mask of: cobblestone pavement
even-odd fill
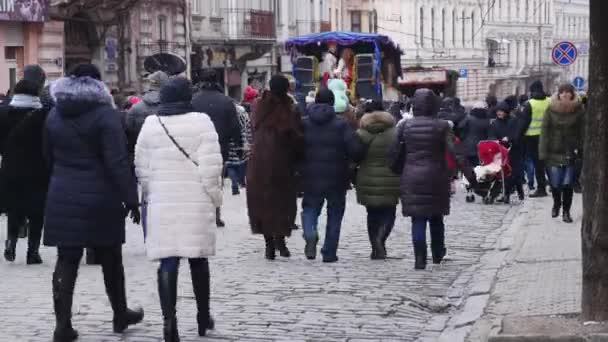
[[[224,212],[228,226],[218,232],[218,255],[211,260],[212,284],[212,310],[218,324],[207,340],[216,341],[269,341],[273,340],[294,341],[434,341],[444,328],[454,307],[459,305],[481,256],[494,244],[510,215],[508,205],[487,206],[464,203],[463,194],[458,194],[453,201],[452,215],[447,218],[447,246],[450,254],[444,264],[421,272],[413,270],[413,257],[408,220],[400,217],[388,244],[390,260],[371,261],[365,225],[365,209],[357,205],[352,192],[349,196],[339,253],[340,261],[334,265],[322,264],[320,260],[309,261],[304,258],[301,231],[296,231],[288,243],[293,255],[290,260],[266,261],[263,257],[263,238],[251,235],[247,222],[244,194],[238,197],[226,196]],[[160,341],[162,327],[156,284],[156,265],[145,258],[141,227],[129,226],[124,253],[128,298],[130,305],[145,307],[146,319],[122,336],[111,334],[111,310],[104,291],[101,269],[97,266],[81,266],[75,293],[73,323],[81,335],[80,341]],[[41,253],[45,262],[42,266],[25,266],[25,241],[21,240],[18,246],[18,258],[13,265],[0,260],[0,341],[49,341],[54,327],[51,292],[51,277],[55,254],[54,249],[44,248]],[[187,263],[183,263],[179,281],[178,316],[182,341],[197,341],[206,340],[196,336],[195,307]],[[0,239],[4,240],[6,230],[1,228]]]

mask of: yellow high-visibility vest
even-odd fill
[[[546,110],[547,110],[550,104],[550,98],[547,98],[543,100],[531,99],[529,101],[532,111],[532,120],[528,129],[525,136],[541,136],[542,125]]]

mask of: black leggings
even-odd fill
[[[26,215],[15,212],[9,212],[7,216],[8,216],[7,232],[7,236],[9,240],[17,240],[20,227],[25,223],[26,219],[29,221],[28,242],[28,246],[35,247],[36,251],[38,245],[39,247],[41,238],[43,225],[43,215]]]
[[[108,266],[122,264],[122,245],[117,246],[105,247],[99,247],[91,248],[94,250],[95,254],[102,266],[106,265]],[[79,265],[81,259],[84,253],[84,247],[58,247],[58,256],[57,263],[65,263],[73,265]]]

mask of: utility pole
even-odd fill
[[[590,60],[589,107],[586,113],[583,184],[584,189],[583,198],[582,251],[582,281],[583,285],[582,294],[582,321],[608,321],[608,177],[608,105],[608,63],[608,20],[604,17],[608,10],[608,1],[602,0],[590,0]]]

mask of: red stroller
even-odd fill
[[[492,204],[502,192],[503,198],[507,198],[506,179],[511,176],[512,170],[509,160],[509,149],[498,141],[481,141],[478,145],[478,153],[481,166],[477,167],[475,171],[478,181],[478,188],[475,192],[482,197],[485,204]]]

